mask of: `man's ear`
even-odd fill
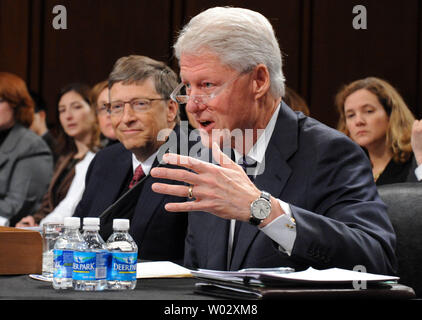
[[[174,122],[177,116],[179,108],[179,105],[174,101],[170,99],[169,99],[167,103],[168,112],[167,115],[167,120],[169,123]]]
[[[256,99],[260,98],[266,94],[269,91],[271,82],[269,73],[268,69],[265,65],[261,64],[259,64],[254,68],[253,73],[253,88],[255,96]]]

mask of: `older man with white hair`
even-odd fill
[[[363,265],[369,272],[393,274],[396,267],[395,248],[395,235],[386,213],[386,207],[378,196],[372,177],[370,164],[362,150],[347,137],[313,119],[293,111],[281,101],[285,89],[280,49],[272,27],[268,20],[259,13],[247,9],[219,7],[209,9],[194,17],[182,30],[175,45],[175,54],[179,60],[181,83],[172,94],[173,100],[186,104],[186,110],[192,114],[200,126],[202,143],[211,149],[217,165],[190,157],[168,154],[162,159],[171,164],[179,164],[191,170],[160,168],[151,169],[152,176],[186,182],[187,186],[157,183],[151,187],[156,192],[191,198],[190,201],[165,204],[168,211],[190,211],[188,232],[185,248],[185,264],[192,268],[204,268],[224,270],[234,270],[250,267],[292,267],[299,270],[312,266],[316,268],[338,267],[352,269],[357,265]],[[233,161],[221,151],[226,145],[233,148]],[[243,133],[243,140],[238,144],[238,135],[226,134],[234,131]],[[243,166],[255,163],[254,169],[248,168],[245,173]]]

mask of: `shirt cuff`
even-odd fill
[[[415,174],[418,181],[421,181],[422,179],[422,164],[418,166],[415,170]]]
[[[279,245],[279,250],[289,255],[290,256],[293,248],[296,237],[296,225],[295,220],[292,216],[291,208],[288,204],[281,200],[277,199],[282,209],[285,213],[272,221],[264,227],[258,228]]]

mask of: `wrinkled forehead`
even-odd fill
[[[193,53],[183,52],[181,56],[179,61],[180,71],[180,76],[183,81],[190,79],[195,80],[203,78],[213,77],[218,76],[222,76],[226,77],[233,73],[236,73],[236,70],[232,67],[224,63],[223,62],[218,55],[211,51],[207,50],[202,50],[199,52]]]
[[[140,97],[145,97],[158,94],[156,90],[154,82],[152,78],[148,78],[141,81],[140,80],[136,81],[120,81],[113,84],[108,93],[109,101],[113,101],[117,99],[127,99],[135,97],[139,98]]]

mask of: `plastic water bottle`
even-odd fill
[[[77,249],[83,241],[83,239],[79,231],[80,225],[80,218],[76,217],[66,217],[64,220],[64,231],[62,234],[57,240],[54,247],[54,262],[53,285],[54,289],[67,289],[72,288],[73,253],[75,249]]]
[[[105,243],[99,234],[99,218],[83,218],[83,232],[82,236],[84,241],[80,249],[74,252],[73,273],[72,271],[73,283],[73,289],[81,291],[100,291],[106,289],[107,283],[107,276],[108,254]]]
[[[128,232],[129,228],[129,219],[113,219],[113,233],[109,238],[106,243],[110,256],[109,268],[107,273],[108,285],[108,289],[115,290],[133,290],[136,286],[137,281],[136,278],[136,271],[138,248],[135,242]]]

